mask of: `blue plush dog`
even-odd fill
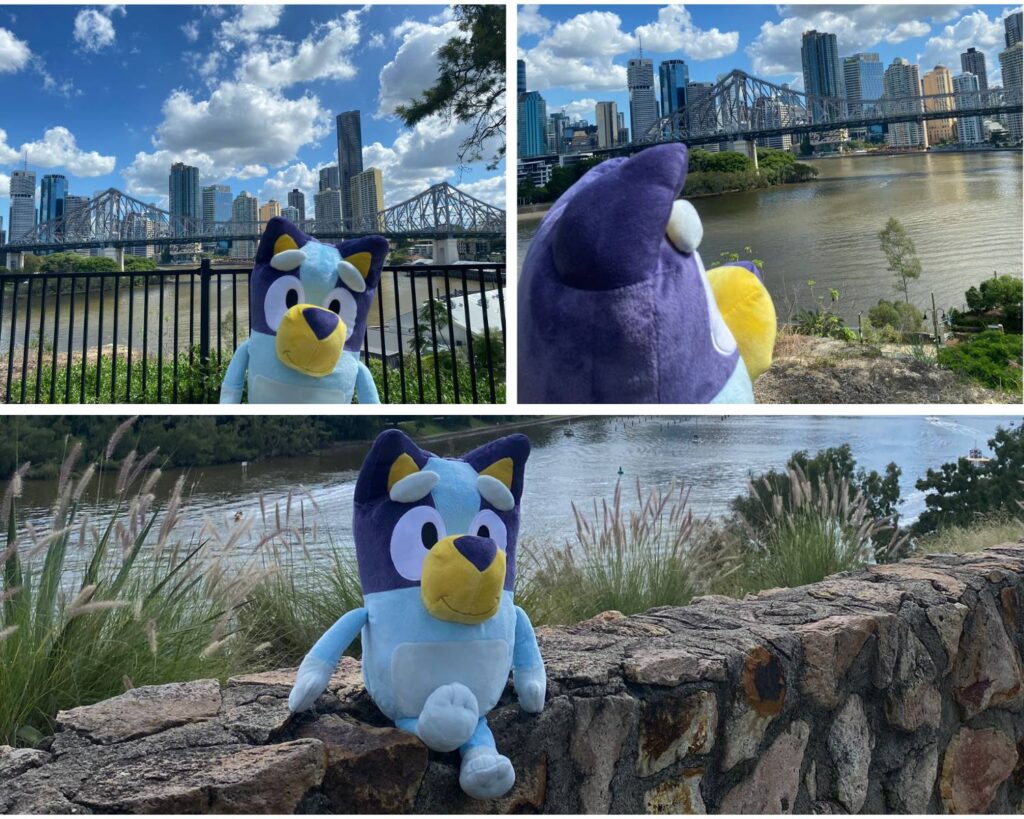
[[[358,358],[365,332],[367,316],[380,278],[389,243],[380,235],[346,241],[336,246],[319,243],[279,216],[269,220],[259,245],[249,286],[251,337],[235,350],[221,389],[220,403],[239,403],[247,376],[249,403],[351,403],[354,392],[361,403],[380,403],[370,370]]]
[[[543,710],[547,682],[533,627],[524,611],[513,604],[516,548],[525,465],[531,447],[522,434],[502,438],[470,452],[461,459],[443,459],[422,450],[397,429],[379,435],[361,469],[355,490],[354,537],[365,606],[347,613],[321,637],[301,663],[288,705],[294,713],[309,708],[324,690],[344,650],[361,633],[363,673],[367,690],[382,712],[400,728],[415,733],[431,750],[461,752],[460,786],[470,797],[481,799],[496,798],[511,789],[516,775],[508,758],[499,754],[485,718],[505,690],[510,670],[521,707],[529,713]]]

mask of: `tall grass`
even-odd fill
[[[982,518],[970,526],[948,526],[920,538],[916,544],[917,553],[966,553],[975,552],[996,545],[1024,540],[1024,518],[1000,515],[995,517]]]

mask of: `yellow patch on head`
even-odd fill
[[[511,458],[506,457],[499,460],[478,474],[483,475],[487,475],[496,479],[502,483],[511,491],[514,475],[514,463]]]
[[[707,270],[707,276],[720,312],[735,339],[751,380],[755,379],[771,366],[777,329],[776,312],[770,295],[758,277],[748,269],[739,266],[728,265]]]
[[[344,260],[353,265],[360,273],[365,280],[368,276],[372,260],[372,255],[368,252],[359,252],[346,257]]]
[[[286,233],[279,236],[274,245],[273,251],[273,255],[275,255],[289,249],[298,249],[298,246],[293,237]]]
[[[410,475],[420,471],[412,458],[407,453],[403,453],[394,462],[389,471],[387,487],[389,492],[397,482]]]

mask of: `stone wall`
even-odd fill
[[[540,630],[549,677],[548,703],[540,716],[520,713],[509,691],[490,721],[501,748],[517,766],[517,785],[507,797],[493,804],[469,802],[457,788],[457,755],[428,753],[418,739],[386,725],[362,688],[358,663],[346,658],[314,713],[290,719],[284,702],[294,673],[288,669],[236,678],[224,686],[205,681],[136,689],[112,700],[60,714],[57,735],[41,750],[0,749],[0,809],[9,812],[233,811],[249,812],[495,811],[500,812],[1016,812],[1024,801],[1022,682],[1024,545],[1007,545],[971,555],[929,557],[837,576],[807,587],[769,591],[741,602],[712,596],[685,608],[663,608],[628,618],[611,612],[572,627]]]

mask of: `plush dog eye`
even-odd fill
[[[338,315],[346,326],[346,338],[352,334],[356,320],[357,308],[355,300],[350,291],[342,287],[336,287],[329,292],[322,301],[322,306]]]
[[[299,279],[294,276],[288,275],[279,277],[270,286],[265,297],[264,307],[265,317],[270,328],[275,331],[288,310],[298,304],[305,302],[304,289]]]
[[[471,523],[468,533],[475,536],[492,539],[503,552],[507,547],[507,529],[500,517],[493,511],[489,509],[479,510]]]
[[[439,512],[432,506],[416,506],[405,513],[396,524],[392,532],[390,550],[392,562],[397,572],[404,578],[411,581],[417,581],[421,578],[423,561],[430,550],[435,544],[446,537],[445,524]]]

